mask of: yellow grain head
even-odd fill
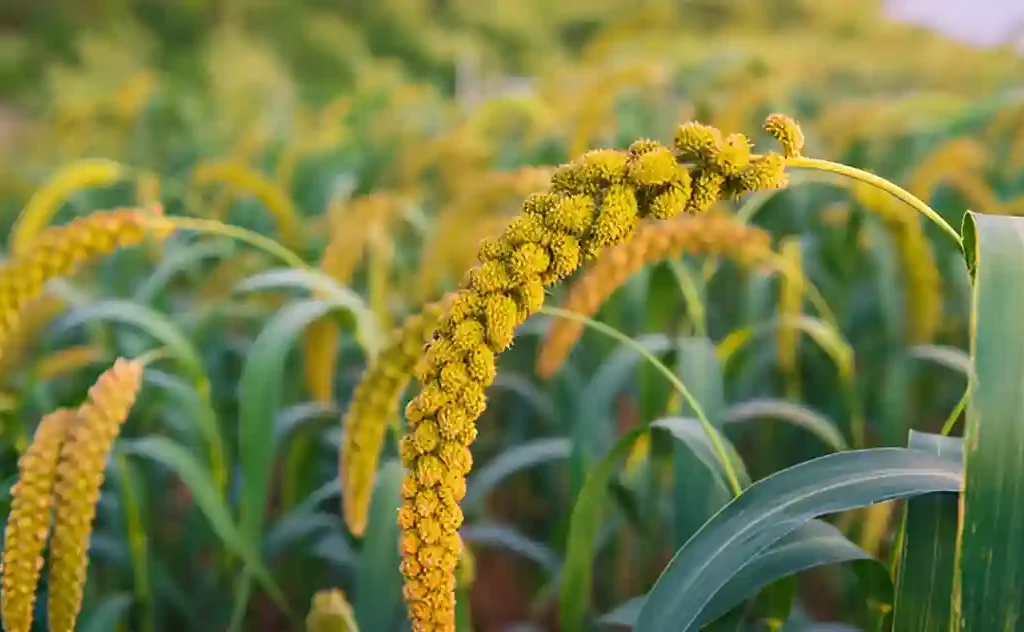
[[[64,201],[79,191],[89,188],[107,186],[118,182],[127,175],[127,170],[120,164],[114,161],[98,159],[82,159],[59,171],[41,188],[34,194],[17,219],[10,236],[9,245],[12,255],[17,256],[24,254],[57,213]]]
[[[467,273],[456,296],[448,306],[416,372],[422,388],[406,408],[407,432],[399,447],[407,475],[402,487],[403,504],[399,511],[404,591],[413,632],[453,632],[455,619],[454,590],[460,543],[457,533],[463,518],[459,504],[466,491],[466,476],[472,468],[471,446],[477,434],[475,422],[485,408],[485,392],[496,376],[496,356],[511,345],[516,327],[542,306],[546,288],[573,273],[584,261],[629,238],[643,219],[667,219],[685,211],[695,213],[707,210],[722,194],[740,195],[748,184],[766,183],[780,187],[785,181],[781,155],[756,157],[736,175],[719,173],[715,163],[723,138],[716,130],[693,124],[682,127],[676,136],[678,153],[652,140],[637,141],[627,150],[596,150],[555,171],[550,192],[527,196],[521,214],[513,219],[500,237],[482,242],[478,255],[480,263]]]
[[[320,261],[320,270],[343,286],[349,284],[363,259],[369,244],[371,263],[370,277],[372,292],[372,305],[382,324],[388,324],[390,320],[387,298],[392,244],[387,231],[398,216],[399,201],[386,194],[371,194],[351,201],[345,205],[334,203],[329,211],[332,226],[328,242]],[[302,342],[304,369],[307,387],[314,399],[324,403],[331,402],[337,358],[338,326],[329,315],[312,322],[304,333]]]
[[[936,264],[930,240],[924,230],[921,219],[915,210],[871,186],[859,183],[852,188],[855,199],[867,210],[880,218],[899,257],[903,285],[905,330],[908,343],[914,345],[931,343],[941,324],[943,305],[941,274]]]
[[[44,293],[36,299],[28,302],[25,306],[19,319],[21,325],[18,331],[18,335],[10,338],[6,349],[0,349],[0,380],[10,376],[37,350],[40,337],[42,333],[46,328],[66,307],[65,301],[51,293]]]
[[[604,302],[632,276],[648,265],[679,257],[685,253],[700,255],[723,255],[743,264],[754,263],[770,251],[770,235],[761,229],[743,224],[726,214],[708,213],[700,215],[679,217],[666,222],[649,223],[642,225],[631,239],[604,252],[590,268],[571,288],[563,308],[587,317],[596,313]],[[583,333],[584,324],[576,320],[560,319],[554,321],[543,342],[537,359],[537,374],[543,379],[548,379],[563,365],[571,350]]]
[[[34,368],[35,378],[42,382],[46,382],[58,377],[72,373],[84,367],[98,363],[108,356],[103,346],[91,344],[72,346],[57,350],[39,359]]]
[[[120,248],[141,244],[148,237],[161,239],[170,235],[173,229],[170,223],[161,216],[161,207],[157,206],[148,211],[125,209],[94,213],[77,219],[65,225],[49,228],[40,233],[21,253],[0,266],[0,359],[4,355],[8,342],[16,332],[21,321],[22,311],[41,295],[48,280],[73,274],[81,264],[104,256]]]
[[[779,324],[777,340],[777,357],[780,370],[789,375],[794,375],[797,369],[797,350],[799,343],[799,330],[792,321],[802,314],[803,286],[802,253],[800,241],[795,236],[783,240],[780,247],[782,259],[785,263],[785,272],[781,277],[778,312],[782,320]]]
[[[18,479],[11,491],[11,507],[7,522],[3,555],[3,578],[0,599],[3,629],[8,632],[31,632],[38,580],[43,564],[42,554],[49,534],[55,484],[57,477],[58,459],[68,431],[77,416],[72,409],[60,409],[44,417],[37,428],[33,441],[19,459]]]
[[[343,421],[344,438],[339,457],[339,467],[345,520],[352,534],[361,537],[365,531],[377,465],[389,418],[397,412],[400,397],[411,379],[416,362],[422,354],[422,348],[433,332],[443,307],[443,302],[427,304],[420,312],[407,317],[401,327],[393,334],[390,342],[367,370],[357,386]]]
[[[977,140],[967,137],[957,137],[948,140],[936,147],[933,151],[920,161],[906,179],[906,187],[908,191],[925,200],[929,198],[934,188],[957,174],[981,174],[987,165],[988,153]]]
[[[351,605],[347,602],[344,592],[338,589],[319,590],[313,597],[310,610],[306,619],[306,632],[359,632],[355,625]]]
[[[103,373],[89,391],[88,400],[78,409],[78,421],[71,429],[63,446],[57,471],[55,523],[50,549],[49,592],[49,624],[51,632],[73,632],[81,607],[83,590],[87,572],[89,543],[106,463],[115,441],[134,403],[141,384],[143,369],[141,363],[118,358],[110,369]]]
[[[223,184],[236,192],[250,195],[258,199],[274,219],[283,243],[292,248],[299,247],[301,238],[301,219],[288,194],[265,176],[241,162],[229,161],[217,161],[199,164],[193,172],[193,182],[198,185]]]

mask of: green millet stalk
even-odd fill
[[[749,142],[739,134],[724,140],[719,130],[697,123],[686,123],[677,130],[674,150],[652,140],[637,141],[626,150],[595,150],[555,171],[550,192],[528,196],[521,212],[498,238],[483,241],[479,251],[479,265],[470,271],[442,317],[416,373],[422,389],[406,408],[408,433],[399,446],[407,474],[402,487],[403,505],[399,511],[404,592],[414,632],[454,632],[455,623],[454,575],[460,552],[459,530],[463,517],[460,506],[473,460],[469,448],[477,434],[475,422],[485,408],[485,392],[496,376],[496,356],[512,344],[515,328],[543,305],[545,288],[573,273],[585,261],[631,236],[641,219],[667,219],[682,212],[702,213],[722,198],[734,198],[750,191],[785,186],[784,158],[779,154],[752,155]]]
[[[122,426],[134,404],[142,379],[143,367],[140,362],[118,358],[90,389],[88,399],[78,410],[78,422],[71,429],[63,446],[57,473],[55,524],[50,550],[49,593],[49,624],[51,632],[73,632],[81,607],[88,562],[88,548],[107,459]]]
[[[415,365],[436,325],[444,307],[443,301],[425,305],[420,312],[407,317],[403,324],[395,331],[389,344],[379,355],[363,376],[354,393],[351,405],[344,418],[344,440],[339,456],[339,467],[345,520],[352,534],[361,537],[365,531],[376,469],[388,419],[398,411],[400,397],[413,376]]]
[[[0,599],[2,610],[2,627],[7,632],[31,632],[38,580],[43,564],[43,552],[50,529],[54,489],[60,452],[69,429],[76,419],[76,412],[71,409],[60,409],[45,416],[38,425],[32,442],[19,460],[19,477],[11,491],[12,499],[6,527],[3,556],[3,578]]]

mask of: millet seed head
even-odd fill
[[[43,551],[50,531],[51,515],[59,456],[69,429],[78,417],[73,409],[59,409],[43,418],[37,428],[32,442],[20,458],[18,479],[11,491],[11,506],[7,521],[4,541],[2,590],[0,597],[3,629],[9,632],[31,632],[38,580],[43,564]]]
[[[157,205],[148,210],[126,209],[98,212],[76,219],[67,224],[46,229],[27,245],[24,251],[0,266],[0,358],[19,327],[23,310],[42,294],[47,280],[73,274],[81,264],[107,255],[120,248],[141,244],[148,237],[163,239],[173,233],[173,225],[162,216],[162,208]]]
[[[384,348],[363,376],[356,388],[352,401],[343,421],[344,438],[339,457],[339,472],[341,481],[344,517],[350,532],[360,538],[365,532],[375,474],[389,418],[397,412],[401,395],[412,377],[414,368],[422,353],[423,346],[431,337],[442,312],[444,300],[424,306],[421,311],[408,317],[392,336],[391,342]],[[423,443],[429,441],[430,426],[420,428],[418,435]]]
[[[403,502],[397,517],[402,533],[404,592],[413,632],[454,632],[454,574],[459,558],[460,544],[457,531],[463,521],[459,503],[465,492],[465,478],[473,465],[469,447],[477,435],[475,422],[486,406],[485,389],[494,381],[497,355],[512,344],[516,328],[543,305],[545,289],[573,273],[585,261],[630,238],[642,219],[668,219],[681,213],[705,211],[722,197],[726,178],[714,165],[723,143],[719,130],[696,122],[680,126],[675,139],[675,166],[669,163],[670,150],[652,141],[640,141],[626,151],[597,150],[555,170],[549,193],[528,197],[521,214],[510,222],[501,237],[484,241],[479,250],[480,264],[464,276],[461,288],[445,311],[416,371],[421,389],[406,407],[407,433],[398,448],[408,476],[402,488]],[[767,179],[759,169],[744,180],[752,186]],[[754,161],[739,172],[738,181],[761,161]]]
[[[797,157],[801,155],[805,140],[802,130],[795,120],[784,114],[775,113],[768,115],[763,124],[763,129],[779,142],[783,149],[783,155],[788,158]]]
[[[122,426],[134,403],[141,384],[143,369],[141,363],[120,358],[90,388],[87,401],[78,409],[78,420],[70,430],[61,451],[55,490],[56,499],[54,529],[50,547],[49,596],[49,624],[51,632],[73,632],[82,603],[82,596],[88,564],[88,547],[107,460]]]

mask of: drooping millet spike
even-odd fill
[[[134,403],[141,384],[143,367],[140,362],[118,358],[112,367],[103,373],[89,390],[88,399],[78,410],[78,420],[71,429],[63,446],[57,472],[55,520],[50,549],[49,592],[49,628],[51,632],[73,632],[80,609],[88,564],[88,549],[107,460],[122,426]]]
[[[393,335],[390,343],[384,348],[364,374],[354,392],[351,403],[344,417],[343,443],[339,456],[339,465],[345,521],[352,535],[361,537],[365,531],[377,465],[389,418],[397,412],[401,395],[412,378],[415,365],[443,310],[443,301],[428,304],[419,312],[408,316]]]
[[[43,564],[43,554],[50,531],[54,490],[60,453],[69,429],[78,417],[74,409],[60,409],[45,416],[38,425],[32,442],[19,459],[18,479],[11,491],[11,508],[7,520],[4,543],[2,592],[0,592],[0,607],[3,629],[8,632],[31,632],[38,580]]]
[[[785,186],[784,159],[779,154],[752,155],[747,140],[736,134],[727,144],[717,129],[697,123],[687,123],[676,130],[675,151],[652,140],[637,141],[627,150],[596,150],[555,171],[550,192],[527,197],[522,211],[499,238],[483,241],[479,251],[479,264],[466,275],[457,294],[447,308],[416,372],[422,389],[406,408],[408,433],[399,444],[407,474],[402,487],[403,504],[399,511],[404,594],[414,632],[453,632],[455,623],[454,573],[460,554],[459,528],[463,518],[460,506],[473,460],[469,448],[477,434],[475,422],[485,409],[485,391],[496,376],[496,356],[512,344],[515,328],[543,305],[545,288],[573,273],[585,261],[629,237],[643,218],[666,219],[683,212],[701,213],[721,198],[735,198],[749,191]]]

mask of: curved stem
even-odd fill
[[[578,321],[591,328],[612,338],[636,351],[665,377],[682,396],[693,410],[713,446],[725,473],[730,488],[734,496],[739,496],[742,491],[737,475],[728,457],[726,450],[713,426],[708,419],[702,408],[685,385],[665,364],[635,341],[616,329],[606,324],[567,310],[551,307],[542,307],[539,311],[546,314]]]
[[[172,356],[171,350],[166,347],[158,347],[149,350],[136,357],[135,361],[140,363],[145,367],[155,362]]]
[[[949,436],[956,424],[961,414],[964,410],[970,394],[970,386],[969,384],[964,393],[956,406],[951,413],[941,430],[941,436]]]
[[[705,337],[707,333],[707,323],[705,309],[700,297],[700,293],[684,264],[678,260],[670,260],[669,266],[679,285],[681,293],[687,306],[688,314],[697,334]]]
[[[215,220],[195,218],[176,217],[162,218],[171,223],[176,229],[187,230],[208,234],[221,236],[245,243],[278,259],[290,267],[298,269],[311,269],[308,265],[294,252],[278,242],[263,235],[247,229]]]
[[[792,270],[781,256],[774,252],[765,255],[764,262],[776,272],[783,276],[799,274],[801,278],[802,295],[812,306],[824,322],[837,331],[841,331],[837,318],[820,292],[810,279],[801,271],[797,272]]]
[[[895,184],[883,178],[857,168],[825,160],[798,156],[785,159],[787,166],[833,173],[845,176],[874,186],[888,193],[911,207],[932,221],[955,240],[958,246],[962,247],[962,239],[959,233],[953,228],[933,209],[924,202],[909,192]]]

